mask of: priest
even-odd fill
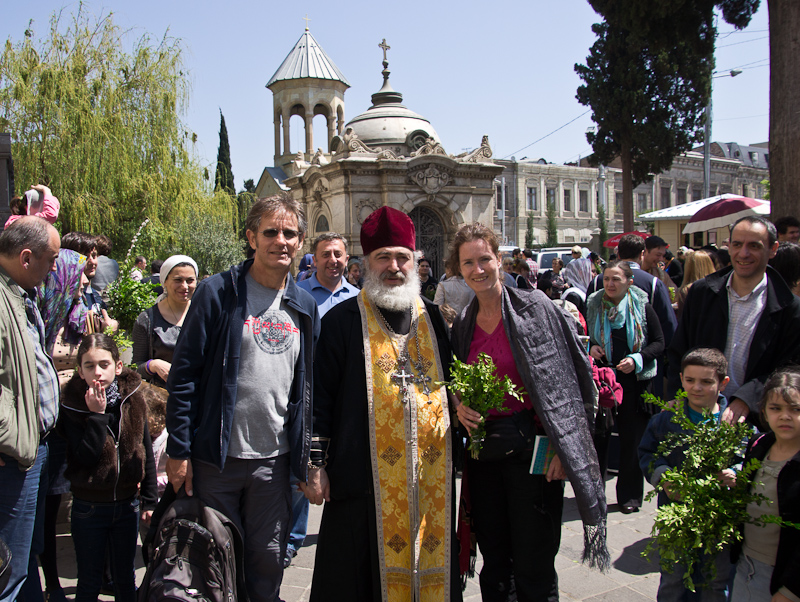
[[[325,315],[314,364],[314,423],[308,482],[302,486],[312,504],[326,503],[320,528],[310,602],[387,602],[392,599],[413,602],[458,602],[462,600],[454,532],[453,419],[445,388],[439,384],[447,379],[451,355],[446,326],[438,308],[420,296],[414,224],[404,212],[385,206],[372,213],[362,225],[361,236],[365,267],[364,287],[357,297],[342,302]]]

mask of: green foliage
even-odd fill
[[[670,406],[653,395],[645,394],[645,400],[673,413],[671,420],[680,426],[683,432],[669,433],[658,446],[658,455],[666,457],[676,449],[683,453],[685,459],[679,467],[669,470],[663,475],[661,483],[669,483],[670,498],[680,502],[662,505],[658,510],[652,531],[653,538],[643,553],[646,558],[657,548],[662,570],[673,571],[677,563],[687,568],[682,578],[687,588],[694,592],[695,586],[691,576],[699,562],[706,562],[706,570],[714,572],[713,556],[725,547],[741,540],[740,526],[747,522],[757,524],[780,521],[778,517],[763,516],[755,521],[748,513],[747,506],[751,503],[762,503],[767,497],[748,490],[760,463],[753,459],[737,473],[735,486],[727,487],[719,478],[719,473],[739,462],[746,442],[753,432],[752,427],[745,423],[729,424],[722,421],[718,422],[710,416],[696,425],[686,416],[683,405],[685,393],[680,392],[677,403]],[[648,493],[648,500],[658,494],[658,489]]]
[[[512,383],[508,375],[504,375],[502,379],[496,375],[496,368],[491,357],[484,353],[479,353],[477,362],[473,364],[464,363],[457,359],[453,362],[451,370],[452,381],[448,383],[443,383],[453,390],[461,393],[461,403],[479,413],[485,419],[491,409],[505,410],[504,403],[505,395],[509,394],[516,399],[521,399],[522,392]],[[486,434],[485,421],[481,421],[478,427],[471,432],[468,448],[473,459],[477,459]]]
[[[219,142],[215,180],[215,190],[221,190],[226,192],[231,195],[235,195],[235,187],[231,161],[229,140],[224,116],[220,109],[220,123]]]
[[[533,247],[534,241],[534,229],[535,219],[532,213],[528,215],[527,222],[526,232],[525,237],[525,248],[530,249]]]
[[[120,331],[119,338],[115,338],[119,345],[128,338],[122,331],[130,333],[139,314],[155,304],[157,297],[153,289],[157,285],[134,280],[130,275],[134,267],[135,255],[134,250],[140,235],[149,222],[145,220],[140,226],[133,239],[124,262],[120,266],[120,277],[108,286],[109,304],[109,314],[119,322]]]
[[[247,192],[251,193],[255,193],[256,187],[253,179],[252,178],[244,181],[244,191]]]
[[[200,211],[191,211],[178,227],[174,240],[168,254],[187,254],[197,262],[201,277],[207,274],[212,274],[227,270],[233,265],[244,261],[244,240],[240,238],[233,224],[212,214]],[[225,192],[217,192],[218,202],[234,202]]]
[[[770,181],[769,179],[765,179],[761,181],[761,183],[765,188],[764,192],[763,197],[766,201],[770,199]]]
[[[545,247],[553,247],[558,246],[557,210],[554,202],[550,201],[547,205],[546,214],[547,218],[546,240]]]
[[[600,253],[603,259],[607,261],[608,251],[604,244],[608,237],[608,232],[605,208],[603,205],[598,203],[598,224],[600,232],[599,233]]]
[[[117,250],[127,248],[143,218],[152,220],[148,235],[140,243],[141,251],[149,256],[161,256],[176,228],[192,210],[200,210],[232,222],[235,218],[230,203],[215,207],[192,147],[197,138],[181,120],[188,100],[189,81],[182,64],[182,46],[178,40],[165,36],[154,41],[148,34],[131,41],[114,24],[110,13],[95,19],[80,2],[75,13],[55,13],[45,34],[36,37],[31,26],[19,42],[7,41],[0,57],[0,130],[10,131],[18,183],[43,182],[51,187],[62,203],[59,221],[63,232],[76,230],[110,235]]]

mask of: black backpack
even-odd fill
[[[247,602],[248,598],[244,582],[242,538],[236,526],[220,512],[207,506],[197,497],[180,496],[177,500],[170,484],[153,518],[153,524],[143,546],[143,553],[148,568],[138,592],[138,602],[175,601],[200,602]]]

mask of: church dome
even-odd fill
[[[430,137],[440,143],[438,135],[428,119],[412,111],[402,104],[402,93],[393,90],[389,82],[388,62],[384,59],[382,72],[384,80],[383,86],[380,91],[372,95],[372,106],[364,112],[350,120],[345,127],[350,128],[368,146],[394,150],[400,154],[407,156],[424,145]]]

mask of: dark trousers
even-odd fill
[[[641,508],[644,492],[643,476],[639,464],[638,448],[651,416],[650,412],[646,410],[643,402],[639,396],[644,389],[633,382],[632,388],[635,390],[629,395],[628,383],[624,383],[624,402],[619,406],[617,416],[617,425],[620,446],[618,479],[616,485],[617,501],[619,505],[630,505]]]
[[[139,516],[139,500],[135,498],[125,501],[105,503],[95,503],[74,498],[71,517],[72,537],[75,549],[78,577],[76,602],[93,602],[97,600],[102,585],[106,551],[109,553],[114,585],[115,601],[120,602],[136,602],[136,592],[134,566],[137,543]]]
[[[562,481],[548,482],[543,475],[529,475],[531,452],[494,463],[468,459],[469,483],[473,525],[483,559],[483,567],[480,574],[481,593],[483,602],[505,602],[513,600],[524,602],[557,601],[559,596],[557,575],[554,564],[560,543],[564,485]]]

